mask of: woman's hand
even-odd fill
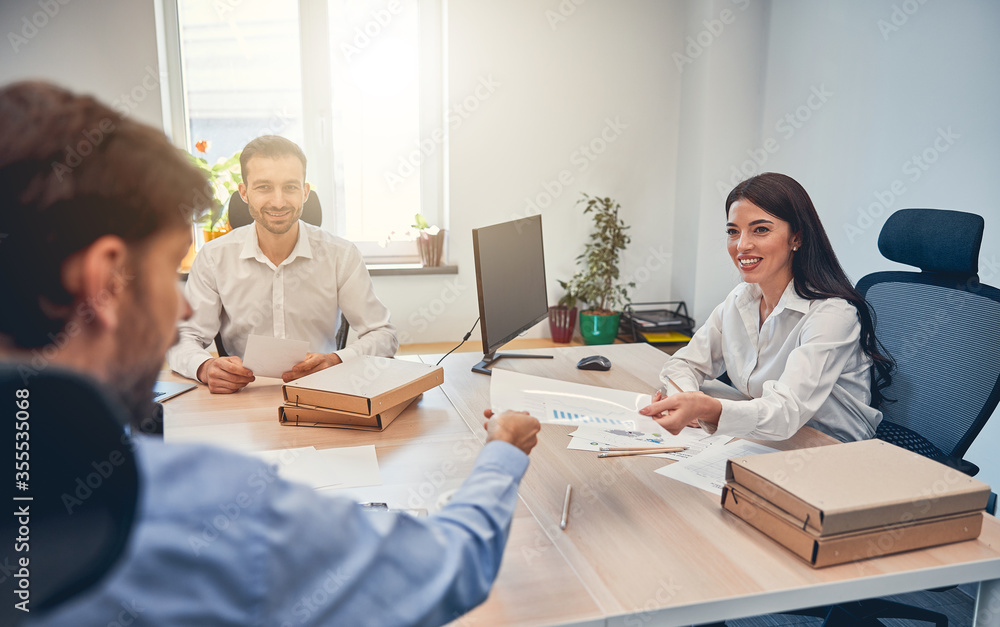
[[[718,424],[722,409],[721,402],[699,391],[675,394],[664,398],[659,391],[654,396],[650,405],[640,410],[641,414],[651,417],[673,435],[677,435],[687,426],[698,427],[698,420],[711,424]]]

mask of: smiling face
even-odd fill
[[[793,276],[792,263],[794,251],[802,242],[798,233],[792,233],[789,223],[769,213],[746,199],[739,199],[730,206],[727,225],[728,251],[745,282],[759,284],[766,292],[770,289],[783,290]]]
[[[296,225],[309,192],[309,186],[304,181],[304,166],[298,158],[292,155],[285,155],[275,158],[259,155],[251,158],[247,165],[247,183],[240,185],[240,194],[248,205],[250,214],[258,225],[273,234],[280,235],[287,233]]]

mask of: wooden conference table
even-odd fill
[[[458,625],[689,625],[983,580],[977,605],[977,625],[1000,625],[1000,521],[988,515],[980,539],[816,570],[721,508],[717,496],[653,473],[667,460],[637,457],[598,459],[595,453],[567,450],[569,427],[544,424],[520,489],[521,498],[497,581],[488,601],[454,623]],[[485,438],[481,412],[489,403],[489,377],[470,372],[479,354],[458,352],[445,359],[445,385],[430,391],[382,432],[279,426],[280,380],[261,379],[235,395],[210,395],[204,386],[165,403],[166,440],[207,442],[249,451],[308,446],[319,448],[375,444],[382,478],[382,486],[338,491],[357,499],[389,502],[390,507],[437,509],[441,495],[460,486]],[[657,376],[664,359],[663,353],[645,344],[608,346],[543,349],[535,352],[556,355],[554,360],[502,360],[497,366],[525,373],[645,393],[658,386]],[[807,428],[778,448],[798,448],[832,443],[829,437]],[[579,371],[574,367],[578,358],[599,352],[613,361],[609,372]],[[561,532],[559,522],[567,483],[574,486],[569,526]]]

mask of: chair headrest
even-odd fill
[[[893,261],[917,267],[926,272],[971,275],[978,274],[978,261],[984,230],[984,219],[978,215],[957,211],[934,209],[911,208],[897,211],[888,218],[883,226],[878,239],[878,247],[883,256]]]
[[[116,564],[126,547],[136,513],[140,482],[132,441],[125,437],[124,426],[128,421],[126,410],[98,383],[79,374],[49,365],[37,371],[32,365],[0,362],[0,395],[10,407],[5,418],[16,437],[23,473],[1,491],[17,511],[30,512],[31,613],[61,604],[91,588]],[[18,516],[0,517],[0,534],[13,539],[25,521]],[[14,625],[17,614],[12,601],[0,605],[0,624]],[[0,582],[0,591],[6,599],[14,598],[14,577]],[[17,563],[12,541],[6,551],[0,550],[0,557],[9,557],[11,564]],[[32,497],[30,501],[18,501],[16,497]]]

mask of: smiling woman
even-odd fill
[[[743,280],[713,312],[704,326],[666,363],[660,376],[665,385],[656,401],[642,411],[674,433],[695,421],[708,431],[763,439],[782,440],[790,437],[806,424],[844,441],[872,438],[881,419],[879,391],[891,382],[892,359],[880,352],[867,303],[850,284],[835,255],[811,199],[799,183],[784,174],[764,173],[742,182],[731,191],[726,202],[728,251]],[[726,372],[734,386],[751,400],[739,401],[716,400],[698,391],[678,392],[666,383],[675,382],[684,390],[697,390],[706,379],[717,377]]]

